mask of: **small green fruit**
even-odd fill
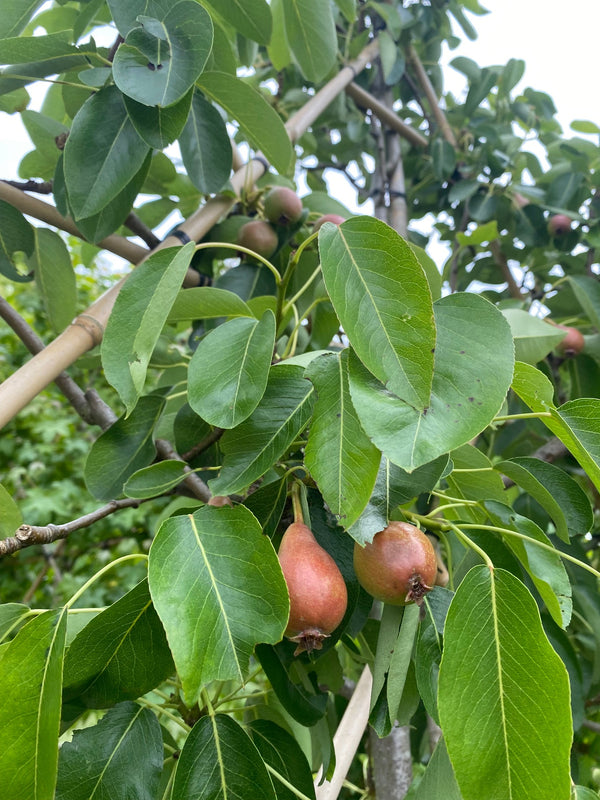
[[[278,238],[276,233],[272,227],[266,222],[261,220],[254,220],[243,225],[238,232],[237,241],[238,244],[249,249],[265,258],[269,258],[276,251],[278,244]]]
[[[280,186],[276,186],[267,193],[264,200],[264,213],[267,219],[274,224],[285,225],[297,222],[300,218],[303,211],[303,207],[301,199],[288,187]]]

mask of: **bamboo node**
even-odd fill
[[[84,313],[80,315],[72,321],[71,325],[81,327],[88,333],[92,340],[94,346],[98,345],[101,343],[104,333],[104,327],[92,316]]]

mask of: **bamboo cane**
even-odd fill
[[[408,59],[414,70],[418,81],[428,101],[433,115],[444,137],[454,148],[458,145],[453,131],[449,124],[443,111],[440,107],[435,91],[420,59],[413,45],[410,44],[407,51]]]
[[[369,110],[380,119],[380,121],[399,134],[405,139],[415,146],[425,148],[428,144],[427,139],[401,120],[397,114],[378,100],[370,93],[357,84],[353,82],[346,88],[346,93],[356,102],[358,106]]]
[[[370,698],[372,686],[372,677],[370,669],[367,665],[364,669],[333,738],[333,745],[336,758],[336,765],[331,780],[326,781],[319,785],[322,773],[318,774],[314,784],[316,800],[335,800],[338,796],[367,724],[369,715]]]
[[[105,326],[124,278],[106,292],[41,352],[35,356],[0,385],[0,429],[26,406],[32,399],[78,358],[101,341]],[[328,106],[337,95],[377,56],[378,42],[374,40],[368,44],[354,61],[344,67],[287,122],[285,127],[292,142],[296,140]],[[254,183],[268,169],[268,162],[260,154],[236,171],[231,180],[235,197],[219,195],[211,199],[187,220],[177,228],[193,240],[200,240],[235,203],[235,198],[244,186]],[[169,236],[154,250],[181,245],[181,240],[174,236]],[[27,195],[29,200],[44,206],[49,205]],[[146,258],[151,251],[145,251]]]

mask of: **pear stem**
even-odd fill
[[[304,518],[300,494],[301,488],[301,484],[296,481],[292,484],[291,495],[294,518],[294,522],[299,523],[304,523]]]

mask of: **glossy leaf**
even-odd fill
[[[124,96],[124,102],[129,117],[139,135],[148,146],[158,150],[162,150],[177,139],[181,133],[187,120],[190,110],[193,90],[190,90],[183,98],[168,107],[156,106],[149,106],[138,102],[127,96]]]
[[[383,455],[373,491],[366,507],[356,522],[348,529],[348,533],[360,544],[371,542],[375,534],[386,527],[390,519],[390,514],[395,507],[435,488],[448,463],[448,456],[443,456],[409,473],[392,463]]]
[[[258,405],[266,389],[275,341],[275,316],[268,310],[259,321],[253,318],[240,317],[224,323],[208,333],[199,343],[189,364],[188,401],[194,411],[212,425],[227,429],[235,427],[248,418]]]
[[[547,377],[532,366],[517,361],[512,387],[516,394],[535,412],[549,412],[551,417],[541,417],[541,421],[563,442],[579,462],[594,485],[600,492],[600,403],[600,399],[593,398],[573,400],[557,408],[553,405],[553,388]]]
[[[0,680],[4,694],[0,709],[0,746],[4,757],[0,761],[0,783],[3,793],[12,800],[53,800],[57,773],[59,724],[60,720],[62,676],[67,614],[63,608],[43,612],[26,624],[6,647],[0,659]]]
[[[108,501],[122,494],[124,484],[133,473],[152,462],[156,452],[152,437],[154,427],[163,409],[164,401],[161,397],[155,395],[142,398],[133,413],[127,418],[121,417],[112,426],[102,433],[94,443],[88,454],[84,469],[84,478],[88,489],[93,496],[100,500]]]
[[[552,351],[564,336],[564,332],[520,309],[506,308],[502,312],[510,325],[515,344],[515,359],[530,364],[534,364],[541,360]]]
[[[232,148],[225,123],[216,108],[199,94],[195,92],[188,118],[179,138],[182,159],[188,176],[195,187],[204,194],[218,192],[228,180],[232,165]]]
[[[128,497],[144,499],[162,494],[177,486],[185,477],[184,462],[177,460],[165,460],[141,469],[136,472],[128,479],[123,488],[123,493]]]
[[[68,250],[62,238],[52,230],[45,228],[37,228],[35,234],[35,249],[28,262],[35,275],[36,282],[41,294],[49,321],[53,330],[58,333],[68,326],[76,315],[76,307],[77,291],[75,275]]]
[[[442,797],[446,800],[463,800],[454,773],[448,754],[445,742],[443,738],[438,742],[421,780],[413,796],[413,800],[436,800]]]
[[[405,402],[420,411],[429,406],[432,382],[436,336],[429,285],[423,270],[411,249],[397,233],[382,222],[370,217],[355,217],[338,226],[324,224],[319,231],[319,246],[325,285],[343,328],[355,352],[369,371]]]
[[[470,444],[466,444],[452,451],[450,455],[452,460],[453,470],[447,477],[449,492],[453,497],[476,501],[495,500],[501,502],[506,502],[506,491],[500,475],[494,472],[491,461],[481,450]],[[479,509],[467,508],[457,510],[461,518],[474,520],[482,519],[481,515],[486,513]]]
[[[247,800],[277,800],[269,775],[258,751],[247,734],[232,718],[223,714],[218,714],[213,717],[204,716],[194,726],[188,737],[178,760],[171,800],[198,800],[202,798],[243,798]]]
[[[0,537],[4,538],[9,536],[13,536],[23,520],[21,512],[19,508],[5,487],[0,484]]]
[[[172,322],[223,317],[252,317],[253,315],[248,305],[236,294],[229,290],[212,287],[197,287],[181,290],[177,296],[169,312],[168,321]]]
[[[194,243],[190,242],[182,247],[172,248],[157,251],[131,272],[118,295],[108,322],[102,344],[102,361],[107,380],[115,387],[127,408],[127,414],[131,413],[144,389],[147,367],[170,309],[179,291],[194,251]]]
[[[26,28],[30,18],[39,7],[43,4],[43,0],[10,0],[4,3],[0,20],[0,39],[16,36],[22,33]]]
[[[311,362],[305,374],[315,386],[317,397],[305,452],[305,464],[316,481],[328,507],[343,526],[348,528],[357,520],[371,496],[381,461],[381,454],[364,433],[352,404],[348,385],[347,366],[347,353],[324,355]]]
[[[291,63],[292,58],[285,34],[285,25],[282,0],[271,0],[270,6],[272,17],[272,33],[270,42],[267,48],[267,52],[270,60],[276,70],[281,71]]]
[[[283,513],[287,497],[287,480],[282,479],[266,483],[250,494],[244,501],[244,505],[252,512],[259,522],[266,536],[273,537]]]
[[[568,281],[578,301],[591,322],[598,329],[600,329],[600,288],[596,279],[587,275],[574,275],[567,278]]]
[[[65,699],[75,699],[91,708],[106,708],[121,700],[133,700],[154,688],[174,671],[173,662],[162,625],[152,605],[146,579],[113,604],[93,618],[74,639],[67,651],[64,670]]]
[[[35,243],[34,229],[20,212],[7,202],[0,200],[0,273],[11,280],[18,282],[30,281],[33,276],[29,275],[29,269],[25,263],[25,256],[30,256],[34,253]]]
[[[209,5],[216,10],[223,19],[246,37],[261,44],[268,44],[271,38],[272,24],[271,12],[269,6],[265,0],[210,0]]]
[[[387,681],[387,697],[390,719],[394,721],[397,717],[403,693],[407,679],[415,639],[419,625],[420,608],[414,603],[405,607],[400,628],[391,657]]]
[[[318,82],[325,78],[335,63],[337,52],[337,40],[330,0],[281,0],[284,17],[286,38],[293,56],[305,78],[312,82]]]
[[[363,427],[373,442],[391,461],[410,471],[469,441],[489,424],[502,405],[512,377],[513,365],[510,329],[500,312],[485,299],[477,295],[456,293],[443,298],[435,303],[437,334],[432,394],[427,409],[420,412],[391,393],[365,369],[354,355],[350,354],[350,389],[353,402]],[[492,361],[488,356],[492,349],[496,355]]]
[[[239,124],[242,131],[252,145],[261,150],[270,163],[281,173],[286,173],[289,168],[293,153],[289,137],[279,116],[262,95],[248,84],[233,76],[222,72],[205,72],[197,79],[197,86],[211,99],[219,105]]]
[[[0,605],[0,642],[7,638],[15,629],[24,620],[29,616],[30,610],[27,606],[19,603],[7,603]]]
[[[123,702],[110,709],[96,725],[75,731],[72,741],[63,743],[60,752],[58,781],[56,800],[89,800],[93,798],[109,798],[113,800],[156,800],[163,763],[163,743],[160,725],[155,715],[148,709],[131,702]]]
[[[563,541],[568,542],[570,536],[580,535],[589,531],[593,522],[593,512],[588,498],[577,482],[561,469],[553,464],[531,457],[517,457],[494,465],[497,470],[511,479],[534,497],[537,501],[548,513],[554,522],[557,534]]]
[[[154,604],[163,623],[182,683],[187,704],[192,705],[198,698],[201,688],[213,680],[244,680],[254,645],[259,642],[275,642],[281,639],[289,615],[289,602],[285,582],[272,544],[263,534],[254,516],[244,506],[216,508],[205,506],[191,515],[172,517],[162,524],[150,548],[149,581]]]
[[[248,727],[248,731],[263,760],[279,774],[306,797],[315,800],[315,791],[311,770],[306,758],[296,739],[285,730],[273,722],[263,719],[258,719],[251,722]],[[297,795],[284,785],[273,775],[273,783],[278,800],[296,800]]]
[[[129,183],[140,170],[148,154],[148,145],[142,140],[128,117],[121,92],[115,86],[109,86],[92,95],[84,104],[74,119],[64,151],[64,172],[70,206],[76,219],[89,217],[99,212],[113,200]]]
[[[483,796],[490,800],[570,800],[569,756],[572,734],[568,678],[565,667],[551,647],[543,631],[535,602],[523,584],[508,572],[478,566],[470,571],[460,585],[450,607],[445,626],[444,649],[439,678],[439,714],[450,757],[464,800],[478,800]]]
[[[571,585],[563,561],[557,551],[550,551],[531,542],[514,537],[509,534],[501,534],[506,544],[514,553],[527,571],[544,602],[548,611],[557,625],[564,629],[570,623],[572,612]],[[552,546],[548,536],[531,520],[513,511],[510,507],[490,500],[486,505],[494,524],[520,533],[547,546]]]
[[[304,377],[304,368],[285,365],[272,367],[264,396],[251,416],[235,429],[225,433],[220,442],[224,456],[222,469],[218,477],[208,482],[213,494],[229,494],[240,491],[262,476],[288,448],[309,422],[314,401],[312,385]]]
[[[443,636],[446,616],[454,593],[442,587],[434,586],[432,590],[427,594],[423,601],[424,617],[419,629],[415,651],[416,679],[419,692],[428,714],[439,724],[437,704],[439,667],[443,650]]]
[[[133,27],[126,35],[125,42],[118,47],[113,63],[113,74],[116,85],[126,95],[140,103],[150,106],[168,106],[181,100],[193,85],[204,68],[212,47],[213,33],[212,21],[207,11],[198,3],[188,0],[179,0],[159,15],[157,7],[152,8],[137,17],[137,24],[141,27]]]

